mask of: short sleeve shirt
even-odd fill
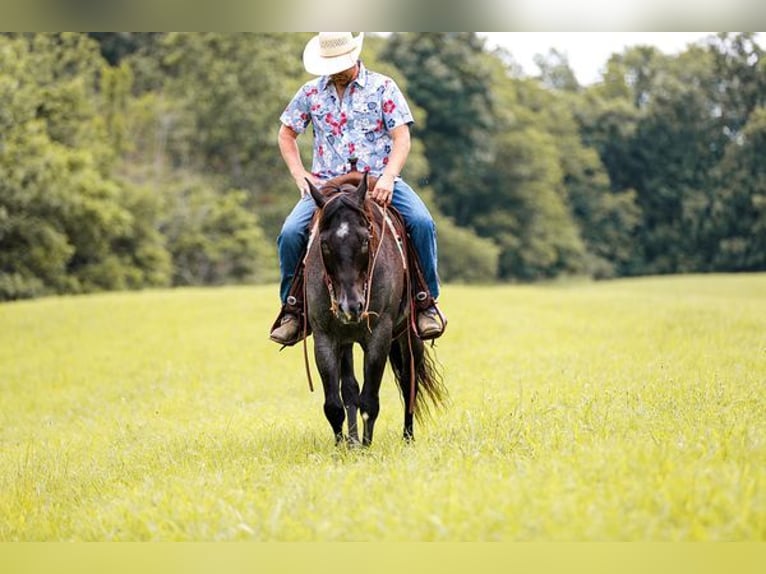
[[[349,159],[354,157],[358,159],[357,169],[379,176],[387,164],[392,145],[390,130],[396,127],[413,124],[413,118],[407,102],[394,80],[384,75],[367,70],[360,61],[360,68],[357,77],[346,89],[341,101],[336,90],[326,75],[309,81],[301,87],[280,117],[281,122],[299,134],[304,133],[310,123],[314,132],[312,173],[320,179],[327,179],[347,173],[349,169]]]

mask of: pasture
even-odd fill
[[[441,302],[451,324],[435,348],[452,401],[426,425],[416,425],[413,445],[401,441],[402,404],[390,371],[385,374],[375,441],[370,449],[336,448],[322,409],[323,395],[314,368],[315,393],[309,393],[300,345],[281,352],[266,336],[277,309],[276,286],[117,293],[0,304],[0,541],[223,540],[292,541],[582,541],[763,541],[766,529],[766,274],[667,277],[538,286],[445,287]]]

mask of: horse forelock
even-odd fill
[[[345,210],[350,210],[362,216],[365,221],[369,221],[369,215],[368,211],[358,205],[355,197],[348,191],[354,191],[353,187],[347,186],[342,186],[336,195],[330,197],[330,198],[321,211],[319,228],[320,232],[332,227],[337,216]]]

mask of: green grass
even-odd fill
[[[322,410],[321,384],[314,369],[316,393],[309,393],[300,347],[281,351],[265,335],[276,311],[276,287],[159,291],[48,299],[0,305],[0,540],[276,540],[280,541],[413,540],[765,540],[766,528],[766,275],[666,277],[550,286],[445,287],[442,302],[451,324],[436,349],[451,396],[451,405],[426,425],[417,427],[415,444],[401,443],[402,406],[390,372],[385,377],[375,442],[369,450],[336,449]]]

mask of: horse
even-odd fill
[[[390,365],[404,401],[403,439],[408,442],[414,440],[413,417],[420,423],[433,408],[443,405],[447,398],[447,391],[435,361],[416,334],[408,276],[406,252],[402,244],[407,239],[403,229],[397,231],[387,210],[367,197],[368,178],[366,172],[355,187],[352,183],[323,185],[321,191],[309,181],[309,189],[317,207],[304,263],[306,319],[314,335],[314,359],[324,390],[324,413],[332,429],[336,445],[343,443],[344,414],[347,419],[347,443],[352,446],[368,446],[372,443],[375,424],[380,410],[379,392],[387,361]],[[354,374],[353,344],[361,345],[364,358],[362,388]],[[362,440],[360,444],[357,421],[359,411],[363,422]]]

